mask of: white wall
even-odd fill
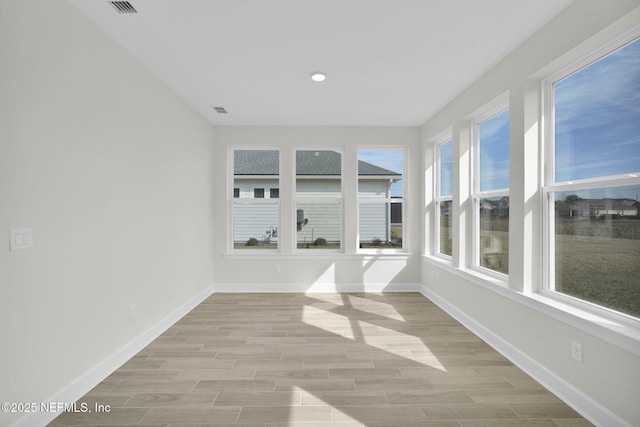
[[[205,290],[212,284],[212,190],[211,167],[213,128],[83,16],[63,0],[0,1],[0,237],[0,322],[3,332],[0,347],[0,402],[45,402],[166,317]],[[34,248],[9,252],[9,229],[32,227]],[[0,424],[6,425],[17,418],[0,412]],[[129,321],[129,306],[137,304],[137,320]]]
[[[529,365],[585,398],[577,406],[596,402],[598,414],[640,426],[637,398],[640,393],[640,360],[637,354],[537,307],[478,283],[455,268],[416,255],[430,244],[431,229],[422,227],[422,217],[431,222],[430,186],[424,188],[419,128],[210,127],[155,78],[63,0],[0,2],[0,232],[7,237],[10,228],[33,227],[34,248],[12,252],[0,247],[0,319],[4,332],[0,354],[0,401],[45,401],[159,322],[215,282],[219,290],[292,290],[365,287],[396,288],[422,280],[425,292],[487,337],[495,337],[511,354],[529,357]],[[293,191],[293,174],[281,184],[283,254],[275,256],[228,255],[229,220],[228,147],[256,145],[282,148],[285,153],[282,170],[292,170],[294,149],[344,147],[345,160],[356,166],[358,146],[407,146],[406,256],[358,255],[354,235],[357,229],[357,167],[345,167],[345,213],[345,254],[304,257],[294,254],[291,237],[295,231],[295,209],[290,198],[282,196]],[[508,89],[512,100],[531,102],[531,75],[639,5],[633,0],[580,0],[426,123],[420,132],[428,158],[431,138],[451,125],[458,134],[466,116]],[[511,246],[512,289],[530,290],[540,279],[523,259],[537,257],[539,212],[526,206],[526,198],[537,195],[522,177],[528,172],[525,155],[538,154],[527,141],[538,136],[525,111],[513,111],[514,135],[527,133],[513,153],[512,188],[522,187],[521,195],[512,195],[512,212],[523,213]],[[577,365],[569,358],[568,344],[571,339],[585,344],[585,364]],[[137,304],[138,320],[128,320],[130,304]],[[613,29],[640,22],[637,13]],[[0,424],[7,424],[16,418],[0,413]]]
[[[454,207],[454,259],[448,263],[428,255],[423,258],[422,279],[424,292],[527,370],[599,426],[640,425],[638,398],[640,392],[640,333],[626,327],[585,319],[580,313],[570,314],[552,307],[537,297],[536,291],[540,288],[542,259],[539,157],[540,78],[580,58],[600,46],[640,24],[640,2],[625,0],[606,1],[578,0],[424,124],[420,132],[424,147],[426,175],[425,200],[426,239],[423,247],[428,254],[432,251],[434,238],[433,221],[435,217],[432,183],[433,145],[438,135],[451,126],[454,139],[454,174],[461,173],[454,178],[454,199],[461,202]],[[469,264],[469,213],[471,209],[468,180],[469,152],[469,120],[478,109],[493,102],[508,93],[511,117],[510,276],[506,289],[474,275],[464,268]],[[570,356],[570,341],[582,343],[584,347],[584,363],[576,363]]]
[[[229,150],[233,147],[261,146],[281,149],[281,172],[280,195],[282,222],[279,228],[280,254],[247,255],[246,251],[230,255],[228,250],[229,196],[229,154],[215,156],[214,177],[216,199],[214,237],[214,282],[217,290],[228,291],[252,290],[257,291],[295,291],[345,289],[389,289],[409,284],[414,285],[420,280],[420,262],[419,257],[421,240],[420,205],[420,153],[418,128],[387,127],[215,127],[216,146],[221,150]],[[405,203],[406,215],[406,254],[397,256],[371,255],[367,256],[356,254],[357,216],[357,153],[358,147],[406,147],[407,176],[404,180],[408,195]],[[344,253],[320,253],[310,248],[306,254],[295,253],[293,246],[295,230],[295,209],[292,198],[294,181],[293,164],[296,149],[338,149],[343,149],[344,226],[345,230]]]

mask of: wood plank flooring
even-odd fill
[[[436,426],[449,427],[518,426],[583,427],[590,423],[424,297],[418,293],[345,294],[214,294],[78,401],[94,409],[94,404],[111,405],[108,413],[62,413],[50,426],[84,426],[113,425],[275,427]]]

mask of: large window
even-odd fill
[[[547,129],[545,202],[548,219],[547,240],[547,289],[558,294],[574,298],[640,318],[640,202],[640,39],[635,39],[614,47],[551,78],[545,84],[545,94],[547,98]]]
[[[296,150],[296,169],[295,202],[296,213],[295,220],[297,249],[301,250],[322,249],[330,249],[339,250],[342,246],[342,226],[343,222],[342,199],[342,155],[338,150]]]
[[[436,157],[437,161],[436,174],[436,189],[435,193],[436,213],[436,252],[444,255],[451,256],[453,251],[452,242],[452,212],[453,202],[452,198],[453,170],[452,152],[453,144],[450,139],[442,143],[436,145]]]
[[[278,150],[247,150],[237,149],[232,151],[233,177],[232,188],[233,192],[232,207],[232,241],[233,249],[243,249],[274,250],[278,248],[278,233],[280,213],[279,199],[274,196],[279,188],[280,164]]]
[[[403,215],[404,185],[403,175],[404,167],[404,152],[400,150],[358,150],[358,190],[359,212],[359,248],[364,249],[379,249],[384,248],[399,249],[403,248]]]
[[[509,110],[506,109],[485,119],[480,119],[474,126],[475,133],[474,146],[475,177],[473,187],[474,217],[474,241],[473,264],[502,274],[508,274],[509,262],[508,256],[509,248]]]

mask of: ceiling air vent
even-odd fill
[[[138,13],[136,9],[132,6],[130,2],[126,1],[110,1],[109,3],[119,12],[117,13],[126,14],[133,14]]]
[[[227,114],[227,112],[225,108],[224,107],[216,106],[212,106],[212,107],[217,113],[222,114]]]

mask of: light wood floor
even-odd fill
[[[112,406],[109,413],[63,413],[50,425],[117,425],[275,427],[280,426],[320,427],[385,426],[545,426],[578,427],[591,425],[578,414],[424,297],[416,293],[377,294],[214,294],[78,401],[93,409],[95,403]]]

